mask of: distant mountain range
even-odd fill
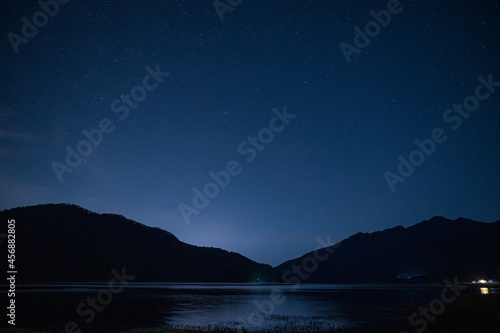
[[[444,278],[451,279],[458,277],[458,281],[470,281],[482,279],[500,279],[500,221],[492,223],[484,223],[462,218],[451,220],[441,217],[434,217],[428,220],[407,228],[400,226],[373,233],[359,233],[315,254],[324,261],[318,263],[316,269],[305,277],[308,269],[314,268],[313,260],[315,253],[311,252],[299,258],[288,261],[274,268],[286,280],[301,278],[308,283],[362,283],[417,282],[442,282]],[[293,265],[301,267],[301,272],[293,273]]]
[[[16,262],[19,282],[78,282],[107,281],[112,277],[111,270],[121,271],[124,267],[127,274],[135,276],[134,282],[146,281],[171,282],[236,282],[347,283],[435,282],[458,277],[460,281],[486,279],[500,280],[500,222],[484,223],[461,218],[454,220],[436,217],[407,228],[401,226],[373,233],[358,233],[334,245],[286,262],[274,268],[268,265],[257,263],[239,254],[215,248],[193,246],[180,241],[172,234],[158,228],[153,228],[114,214],[97,214],[75,205],[63,204],[51,204],[16,208],[0,212],[1,228],[0,233],[6,233],[6,219],[16,219]],[[0,244],[2,254],[6,246]]]
[[[18,270],[17,278],[22,282],[45,282],[68,281],[74,282],[109,281],[113,276],[110,271],[114,269],[119,272],[124,268],[127,275],[135,276],[134,282],[145,281],[200,282],[250,282],[275,280],[275,274],[271,266],[257,263],[239,254],[215,248],[194,246],[182,242],[169,232],[156,228],[149,227],[116,214],[97,214],[75,205],[59,204],[50,204],[9,209],[0,212],[0,219],[3,223],[1,232],[5,233],[7,219],[16,219],[16,263]],[[6,246],[2,240],[2,254]]]

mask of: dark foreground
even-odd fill
[[[399,289],[392,291],[383,289],[370,298],[369,290],[325,289],[303,291],[299,293],[287,294],[288,301],[275,308],[274,313],[261,314],[261,320],[257,326],[237,319],[232,313],[226,318],[218,317],[214,320],[207,322],[197,320],[196,314],[206,314],[220,308],[221,304],[212,302],[226,299],[230,291],[214,289],[168,289],[164,295],[157,288],[151,293],[161,300],[168,299],[177,301],[168,316],[159,317],[154,326],[150,320],[134,325],[128,325],[132,312],[124,312],[137,294],[133,292],[127,299],[123,293],[124,303],[119,298],[105,310],[97,314],[95,324],[100,319],[114,319],[99,325],[83,325],[73,333],[149,333],[190,332],[289,333],[399,333],[403,332],[454,333],[500,333],[500,293],[496,293],[499,288],[491,289],[489,294],[482,294],[474,286],[434,315],[430,313],[418,314],[434,304],[441,293],[441,288],[422,290],[417,288],[403,289],[405,293],[403,300],[393,297],[402,293]],[[58,317],[63,324],[68,318],[75,318],[74,305],[63,307],[68,309],[68,313],[60,313],[61,308],[56,307],[58,303],[47,304],[47,294],[41,294],[44,305],[59,314],[47,319],[48,311],[30,325],[20,327],[25,321],[18,321],[18,328],[13,329],[2,325],[0,332],[61,333],[64,326],[55,323]],[[150,315],[159,309],[165,309],[164,302],[155,308],[147,307],[155,298],[148,296],[143,303],[138,304],[134,309],[135,317]],[[242,296],[249,297],[247,303],[251,304],[258,296],[267,297],[267,292],[254,293],[255,288],[251,288],[252,293]],[[93,292],[76,293],[77,302]],[[179,320],[169,320],[175,311],[180,312]],[[139,288],[137,293],[143,297],[147,289]],[[236,308],[239,303],[233,301],[228,307]],[[242,293],[239,289],[235,299],[240,300]],[[345,321],[345,314],[350,314],[349,321]],[[288,310],[288,314],[277,313],[282,310]],[[373,298],[382,298],[381,302],[375,302]],[[194,302],[198,302],[200,307],[196,308]],[[35,303],[37,311],[42,309]],[[323,296],[328,302],[321,302]],[[320,304],[316,309],[312,306],[316,304]],[[121,304],[126,307],[113,307]],[[29,315],[33,319],[34,311]],[[182,307],[187,301],[192,302]],[[306,313],[308,306],[311,311]],[[353,302],[350,306],[348,300]]]

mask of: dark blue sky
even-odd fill
[[[500,219],[500,86],[500,6],[498,2],[485,0],[466,3],[451,1],[367,1],[243,1],[219,17],[211,1],[75,1],[48,7],[51,15],[35,14],[42,9],[34,0],[0,5],[0,209],[36,204],[65,202],[77,204],[94,211],[117,213],[140,222],[168,230],[187,243],[218,247],[244,254],[254,260],[275,265],[315,249],[317,236],[337,242],[357,232],[370,232],[400,225],[409,226],[436,215],[491,221]],[[201,190],[213,180],[208,173],[225,170],[229,161],[233,172],[229,184],[185,223],[178,205],[193,206],[194,187]],[[388,171],[398,177],[399,156],[419,164],[391,189],[384,175]],[[346,59],[340,45],[355,47],[355,26],[364,31],[368,22],[369,43],[360,36],[356,41],[360,47]],[[76,151],[86,130],[93,139],[79,146],[83,156],[71,158],[72,168],[66,161],[67,147]],[[389,8],[392,12],[390,21],[382,14],[383,28],[369,12]],[[447,137],[446,143],[428,143],[437,127],[443,129],[437,140]],[[425,143],[428,155],[416,152],[415,139]],[[286,125],[275,115],[284,109],[290,115]],[[30,30],[34,15],[40,27]],[[479,76],[494,83],[482,85]],[[61,181],[52,167],[58,165]]]

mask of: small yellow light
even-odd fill
[[[485,294],[483,295],[489,294],[489,289],[487,288],[480,288],[481,290],[481,294]]]

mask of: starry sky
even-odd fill
[[[36,1],[1,2],[0,12],[0,210],[43,203],[72,203],[100,213],[117,213],[150,226],[166,229],[186,243],[223,248],[273,266],[317,248],[317,236],[336,242],[358,232],[371,232],[400,225],[409,226],[437,215],[453,218],[464,217],[487,222],[500,220],[500,83],[500,29],[500,2],[488,0],[468,1],[320,1],[220,0],[215,7],[212,1],[62,1],[47,1],[46,14]],[[202,193],[207,185],[210,198],[197,199],[195,189]],[[220,186],[209,175],[219,175]],[[189,216],[186,223],[180,208]]]

